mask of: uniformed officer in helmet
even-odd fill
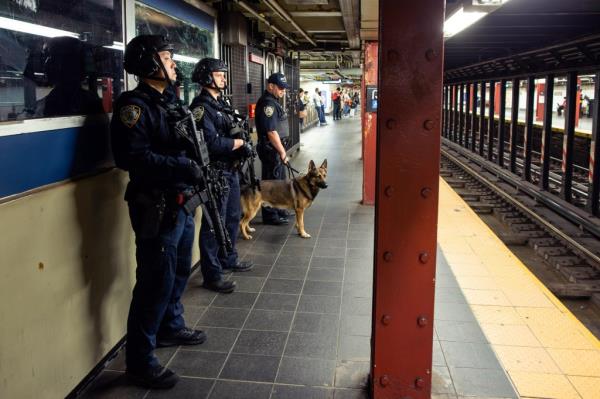
[[[235,282],[223,280],[224,273],[249,271],[253,266],[250,262],[239,261],[235,246],[241,214],[239,176],[236,168],[238,159],[249,155],[253,150],[250,144],[239,138],[232,137],[230,133],[234,125],[231,106],[223,99],[222,92],[226,87],[227,82],[226,78],[227,66],[222,60],[211,58],[204,58],[197,63],[192,74],[192,81],[198,83],[202,88],[200,94],[194,98],[190,107],[196,121],[197,127],[203,131],[212,166],[220,171],[227,181],[229,189],[221,199],[220,210],[224,225],[228,232],[233,248],[228,254],[224,254],[220,249],[214,234],[203,219],[200,232],[201,271],[204,279],[203,286],[208,289],[223,293],[232,293],[235,288]]]
[[[286,176],[284,165],[288,160],[284,145],[289,135],[289,127],[286,112],[278,101],[283,97],[288,86],[285,76],[280,73],[274,73],[267,79],[267,88],[256,104],[255,117],[258,140],[257,151],[262,164],[262,180],[284,180]],[[270,207],[262,206],[262,213],[263,223],[275,225],[288,224],[287,211]]]
[[[139,84],[134,90],[121,94],[116,102],[111,124],[112,145],[116,166],[129,172],[130,180],[125,195],[136,240],[136,280],[127,325],[126,363],[128,376],[134,383],[151,388],[171,388],[178,380],[178,376],[170,370],[161,366],[153,352],[156,346],[196,345],[203,343],[207,336],[201,331],[186,327],[183,317],[183,306],[180,300],[190,274],[194,227],[193,215],[187,214],[177,202],[178,196],[200,177],[200,167],[189,157],[191,152],[172,130],[167,117],[167,104],[175,104],[172,85],[176,78],[175,63],[172,58],[173,47],[163,36],[141,35],[131,40],[125,48],[124,69],[138,78]]]

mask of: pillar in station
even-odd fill
[[[535,120],[540,122],[544,120],[545,100],[545,83],[536,83],[536,111]],[[550,108],[553,105],[549,104]]]
[[[499,115],[500,111],[500,86],[500,82],[496,82],[495,84],[494,99],[494,115]]]
[[[400,2],[396,0],[380,0],[379,72],[378,95],[375,222],[374,289],[372,344],[371,397],[376,399],[399,398],[424,399],[431,396],[433,330],[440,147],[442,93],[444,0],[427,0]]]
[[[363,68],[361,112],[362,118],[362,148],[363,170],[363,194],[362,203],[366,205],[373,205],[375,201],[376,144],[377,122],[376,112],[378,103],[377,77],[378,71],[378,42],[365,42],[365,59]]]

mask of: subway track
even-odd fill
[[[537,191],[537,195],[531,191],[536,188],[529,183],[517,182],[497,166],[468,151],[446,139],[442,139],[441,176],[497,234],[512,251],[594,334],[600,338],[600,227],[600,221],[588,215],[581,209],[570,204],[561,204],[554,194]]]

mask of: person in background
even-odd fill
[[[323,92],[321,91],[319,91],[319,95],[321,99],[321,114],[322,118],[321,123],[323,125],[327,125],[326,119],[325,108],[326,103],[326,99]]]
[[[332,93],[333,111],[333,117],[334,121],[336,120],[340,120],[341,118],[341,88],[339,87]]]
[[[319,88],[315,88],[315,92],[312,99],[313,100],[313,104],[317,113],[320,127],[321,126],[326,125],[325,115],[324,114],[322,105],[323,101],[320,94]]]
[[[307,113],[306,107],[307,105],[307,100],[305,96],[305,91],[301,88],[299,88],[297,101],[296,102],[296,107],[298,114],[300,127],[300,131],[302,131],[303,121],[305,117],[306,119]]]

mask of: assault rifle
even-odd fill
[[[202,134],[198,132],[192,113],[186,106],[179,105],[175,111],[180,115],[174,123],[174,129],[176,133],[193,144],[194,154],[193,153],[194,160],[200,167],[202,171],[202,178],[193,187],[190,193],[185,195],[185,201],[182,207],[189,213],[193,212],[198,206],[202,206],[203,214],[210,229],[215,235],[221,249],[226,254],[232,251],[233,247],[227,231],[224,227],[219,210],[217,197],[222,198],[223,194],[228,188],[227,184],[223,176],[216,170],[210,166],[208,150]]]
[[[242,178],[242,180],[252,188],[256,188],[260,190],[259,180],[256,176],[254,164],[257,155],[256,152],[255,147],[251,139],[249,128],[248,118],[247,116],[243,116],[229,108],[223,107],[222,112],[223,112],[233,117],[234,126],[232,128],[229,133],[231,138],[238,138],[243,140],[252,146],[252,152],[250,156],[240,160],[240,171]],[[248,178],[246,178],[246,171],[247,169]]]

